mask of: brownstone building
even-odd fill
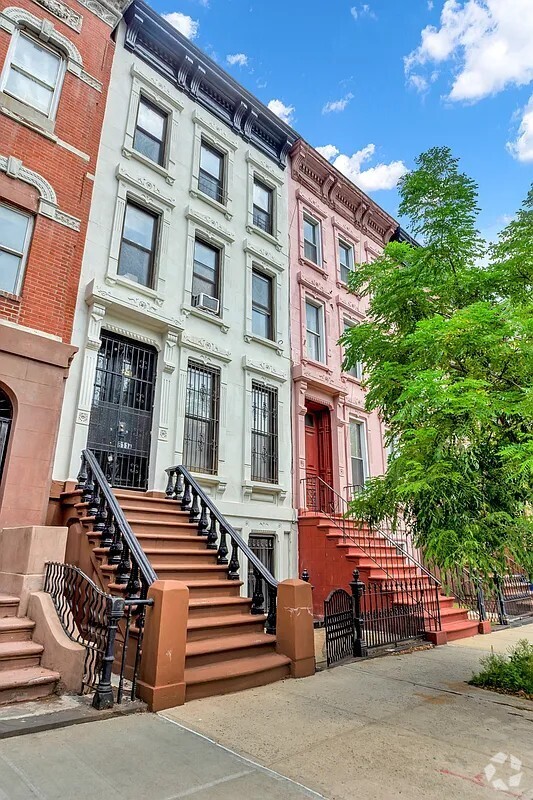
[[[112,35],[121,14],[121,0],[35,0],[16,0],[16,5],[0,1],[0,527],[43,524],[45,520],[64,384],[75,349],[71,344],[72,326],[108,83],[115,47]]]

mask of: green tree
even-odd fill
[[[533,564],[533,293],[533,191],[494,247],[487,247],[477,230],[477,186],[460,169],[449,148],[434,148],[418,156],[416,169],[402,178],[400,211],[421,247],[393,241],[375,262],[358,265],[350,280],[350,290],[369,299],[368,320],[346,332],[341,340],[346,350],[346,369],[361,360],[366,366],[367,410],[378,410],[386,426],[388,443],[394,448],[386,474],[370,480],[363,494],[350,505],[353,516],[372,522],[402,516],[413,531],[415,543],[424,548],[428,557],[443,568],[461,564],[488,574],[502,567],[507,555],[531,571]]]

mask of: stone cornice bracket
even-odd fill
[[[232,129],[239,132],[241,128],[241,123],[244,116],[248,108],[248,107],[241,99],[235,108],[233,116],[232,125]]]
[[[177,82],[179,87],[186,89],[188,76],[193,67],[194,63],[192,58],[190,56],[186,55],[182,62],[178,71],[177,78]]]
[[[90,11],[99,19],[112,28],[116,26],[122,15],[124,8],[127,4],[127,0],[125,2],[121,0],[115,4],[97,0],[78,0],[79,3]]]
[[[251,108],[245,118],[243,128],[245,141],[250,141],[251,137],[252,130],[252,126],[257,122],[258,116],[257,112]]]
[[[136,44],[139,31],[142,25],[145,21],[145,17],[136,10],[129,22],[126,30],[124,46],[128,50],[133,50]]]
[[[33,0],[47,10],[51,14],[59,19],[78,33],[81,31],[83,19],[82,15],[78,13],[60,0]]]
[[[56,194],[51,184],[40,174],[24,166],[22,161],[12,156],[4,156],[0,155],[0,172],[4,172],[9,177],[16,180],[20,180],[33,186],[38,190],[40,198],[38,213],[78,232],[81,224],[80,220],[62,211],[58,208]]]
[[[169,328],[164,343],[164,363],[163,370],[165,373],[172,374],[175,370],[174,353],[179,341],[180,334],[180,330]]]
[[[190,81],[190,93],[193,98],[197,97],[201,82],[205,78],[206,74],[206,70],[199,64],[197,64],[193,74]]]

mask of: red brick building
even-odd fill
[[[16,5],[0,0],[0,526],[44,524],[65,379],[76,349],[70,344],[75,306],[107,90],[114,53],[113,31],[121,15],[121,0],[15,0]]]

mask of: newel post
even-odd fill
[[[277,594],[277,611],[276,646],[277,652],[291,658],[291,676],[297,678],[311,676],[315,671],[315,659],[312,591],[310,584],[298,579],[290,579],[279,583]]]
[[[148,599],[153,599],[154,604],[147,609],[139,680],[137,684],[137,695],[148,704],[150,710],[155,712],[168,708],[183,704],[185,700],[185,683],[184,678],[189,596],[189,590],[186,584],[172,580],[157,580],[148,589]]]

